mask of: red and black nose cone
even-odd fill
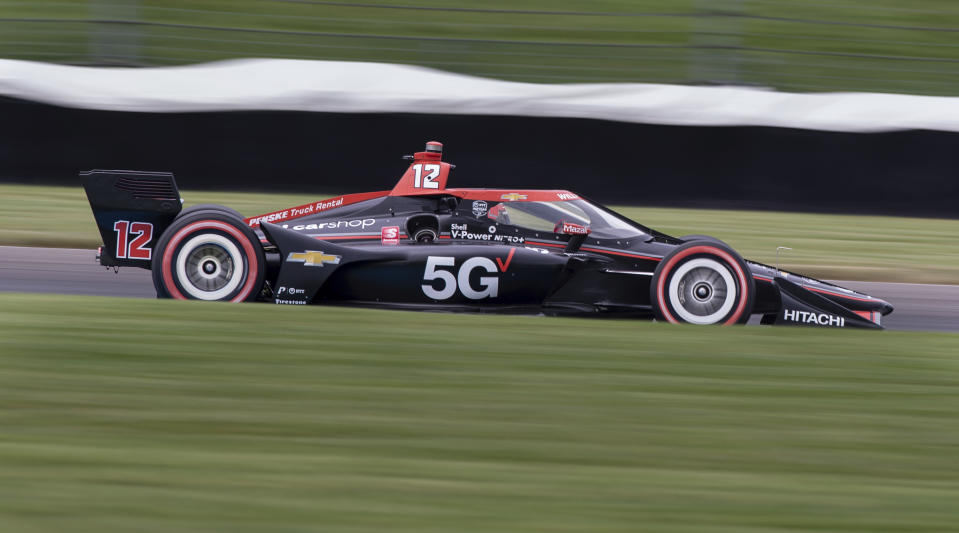
[[[443,153],[443,144],[439,142],[435,141],[428,141],[426,145],[425,151],[433,153]]]

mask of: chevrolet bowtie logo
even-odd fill
[[[527,195],[516,193],[506,193],[501,196],[501,199],[504,200],[510,201],[523,200],[527,199]]]
[[[303,252],[292,252],[288,255],[287,260],[289,262],[300,262],[304,263],[304,266],[317,266],[322,267],[325,263],[334,264],[339,264],[342,256],[325,254],[320,251],[312,251],[308,250]]]

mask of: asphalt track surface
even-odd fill
[[[0,292],[45,293],[143,298],[155,297],[150,271],[137,268],[122,268],[117,272],[96,264],[94,251],[81,249],[59,249],[0,246]],[[884,319],[884,327],[896,330],[959,332],[959,286],[869,282],[839,281],[839,285],[884,299],[894,305],[895,311]]]

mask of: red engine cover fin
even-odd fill
[[[452,165],[442,161],[442,143],[431,141],[426,144],[426,151],[414,153],[412,162],[390,194],[392,196],[402,196],[436,194],[445,191],[447,182]]]

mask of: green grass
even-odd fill
[[[763,212],[624,207],[618,210],[640,222],[672,235],[709,234],[725,240],[747,258],[772,264],[776,263],[776,248],[783,245],[794,249],[781,255],[781,267],[827,279],[868,280],[937,283],[959,283],[959,220]],[[81,187],[43,187],[16,185],[0,185],[0,245],[16,245],[93,248],[101,242]],[[185,191],[186,206],[198,203],[217,203],[233,207],[250,216],[321,199],[316,196]]]
[[[0,39],[0,57],[79,63],[170,65],[243,57],[274,57],[407,63],[484,76],[531,82],[634,81],[675,83],[729,81],[802,91],[812,90],[904,92],[955,95],[959,92],[959,47],[952,32],[935,30],[959,28],[959,9],[948,0],[843,0],[838,2],[787,0],[547,0],[381,0],[356,4],[241,0],[144,0],[122,2],[99,0],[0,0],[5,36]],[[393,9],[402,5],[444,9]],[[517,11],[566,12],[552,15]]]
[[[108,531],[538,532],[573,531],[608,532],[947,531],[959,521],[959,465],[954,458],[959,440],[959,335],[757,328],[690,328],[630,321],[485,316],[79,297],[1,294],[0,299],[0,472],[0,530],[21,532]]]
[[[0,245],[15,245],[57,247],[94,247],[102,242],[93,219],[88,201],[81,185],[74,187],[60,187],[0,184]],[[198,204],[211,203],[229,206],[249,216],[306,203],[317,198],[313,195],[307,196],[290,194],[180,191],[187,207]]]

